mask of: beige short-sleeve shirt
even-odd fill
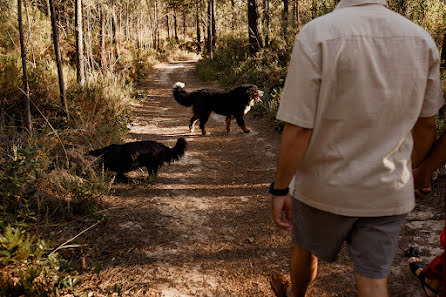
[[[383,216],[403,214],[411,211],[415,204],[411,166],[411,153],[413,144],[411,130],[418,118],[434,116],[444,103],[440,82],[438,48],[428,33],[402,16],[386,8],[385,0],[342,0],[334,11],[307,24],[296,39],[277,119],[299,126],[313,129],[312,137],[304,159],[296,173],[293,191],[294,197],[306,204],[325,211],[348,216]]]

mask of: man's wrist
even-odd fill
[[[289,187],[288,187],[284,189],[276,189],[274,183],[274,182],[270,185],[269,189],[269,193],[273,195],[274,196],[285,196],[289,194]]]

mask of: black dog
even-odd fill
[[[122,144],[113,144],[109,146],[88,152],[90,155],[97,156],[101,156],[106,169],[117,172],[116,178],[122,180],[127,180],[127,177],[123,174],[141,167],[146,167],[150,175],[156,174],[159,168],[165,163],[169,163],[180,158],[184,154],[187,144],[184,138],[179,138],[175,146],[171,148],[155,141],[141,141]]]
[[[187,107],[192,106],[193,112],[193,116],[190,120],[190,132],[193,132],[195,123],[200,119],[200,128],[203,135],[206,135],[205,125],[212,111],[222,115],[226,116],[226,129],[229,133],[232,120],[235,118],[239,127],[246,133],[251,132],[246,126],[244,120],[244,116],[256,102],[262,103],[261,99],[263,92],[259,90],[257,86],[250,84],[243,85],[229,90],[203,89],[188,93],[184,90],[185,84],[178,81],[173,87],[173,92],[175,100],[180,104]]]

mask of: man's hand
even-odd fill
[[[290,231],[292,230],[292,226],[291,222],[292,218],[292,199],[290,195],[284,196],[272,196],[272,214],[273,220],[277,226],[285,230]]]
[[[426,195],[430,193],[432,191],[431,186],[431,177],[432,173],[430,171],[424,170],[423,166],[420,166],[420,167],[413,170],[414,182],[415,194],[417,198],[426,198]]]

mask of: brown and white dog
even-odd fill
[[[201,130],[203,135],[208,135],[205,129],[205,125],[210,116],[211,112],[226,116],[226,129],[229,133],[232,120],[235,118],[239,127],[246,133],[251,132],[246,126],[244,120],[244,116],[256,102],[262,103],[261,97],[263,96],[264,92],[258,89],[258,87],[252,84],[247,84],[231,89],[224,90],[212,89],[203,89],[192,92],[184,91],[185,83],[177,82],[173,87],[173,94],[176,101],[180,104],[187,107],[192,106],[193,114],[189,127],[191,132],[193,132],[195,123],[199,120]]]

